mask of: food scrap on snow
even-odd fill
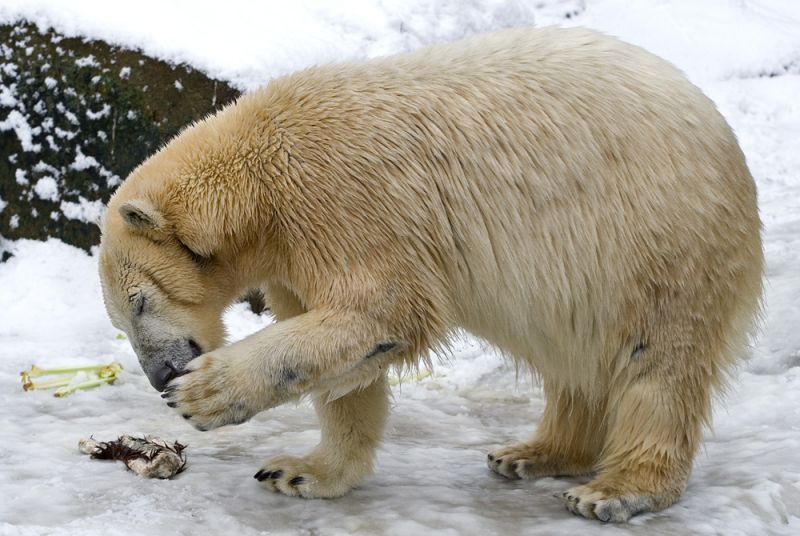
[[[90,437],[81,439],[78,445],[81,452],[89,455],[94,459],[123,461],[128,469],[140,476],[150,478],[168,479],[183,471],[186,466],[186,456],[184,452],[186,446],[176,441],[171,444],[158,438],[147,436],[140,438],[122,434],[117,440],[108,442],[99,442]]]

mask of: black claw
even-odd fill
[[[263,475],[264,471],[265,470],[259,470],[254,476],[253,474],[253,478],[259,480],[260,482],[261,478],[259,478]]]
[[[259,472],[259,477],[258,475],[257,480],[262,481],[272,477],[272,472],[263,470]]]
[[[289,485],[296,486],[304,482],[304,477],[300,476],[296,476],[289,481]]]
[[[494,455],[492,454],[488,454],[487,457],[489,461],[494,461]]]
[[[513,462],[512,467],[513,470],[516,471],[518,470],[519,466],[519,462]]]
[[[187,420],[189,420],[191,417],[191,415],[185,413],[181,415],[183,416],[182,417]]]
[[[208,431],[208,428],[201,426],[196,426],[196,429],[199,431],[203,432]]]
[[[283,471],[282,470],[279,470],[272,472],[270,476],[271,479],[278,479],[283,475]]]
[[[499,459],[494,460],[495,465],[499,465],[501,463],[501,459],[497,458]]]
[[[177,403],[172,401],[168,402],[167,401],[167,406],[173,408],[177,408]]]
[[[170,393],[169,392],[165,392],[160,395],[162,399],[168,399],[170,397]]]

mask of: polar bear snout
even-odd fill
[[[203,353],[199,345],[192,339],[184,339],[169,344],[166,351],[160,351],[154,356],[147,358],[140,356],[140,362],[149,364],[143,368],[151,384],[157,391],[162,392],[170,381],[182,374],[185,367],[189,362]]]

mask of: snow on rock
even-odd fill
[[[105,210],[105,204],[99,200],[90,201],[80,196],[78,202],[62,201],[60,205],[60,210],[64,217],[71,219],[82,221],[86,223],[98,223]]]
[[[38,180],[33,187],[34,191],[39,198],[43,200],[54,201],[58,201],[58,185],[55,179],[49,176],[45,176]]]
[[[192,67],[171,65],[130,50],[119,49],[91,39],[69,39],[26,22],[0,26],[0,152],[9,164],[0,164],[0,191],[10,206],[0,216],[0,233],[12,238],[43,238],[53,236],[87,249],[99,242],[99,229],[83,222],[97,212],[95,208],[82,209],[87,201],[94,204],[107,201],[113,188],[140,162],[191,121],[215,110],[215,103],[223,105],[239,94],[222,81],[211,80]],[[187,90],[180,92],[170,86],[178,77]],[[60,201],[66,202],[67,214],[60,214]],[[127,77],[121,78],[117,74],[127,69]],[[5,8],[0,2],[0,21]]]
[[[13,130],[21,144],[23,151],[32,152],[39,152],[41,149],[41,144],[33,142],[33,136],[39,133],[40,129],[32,128],[23,114],[17,110],[11,110],[3,121],[0,121],[0,131],[4,131]],[[6,105],[10,102],[12,106],[18,102],[7,99],[1,104]]]

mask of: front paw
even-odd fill
[[[342,496],[360,482],[372,468],[371,460],[350,460],[342,457],[340,453],[317,450],[304,457],[286,456],[279,456],[267,462],[254,476],[267,489],[287,495],[308,498],[333,498]]]
[[[162,395],[169,406],[173,408],[199,430],[204,431],[230,424],[242,424],[264,408],[253,399],[256,394],[264,391],[263,387],[255,386],[252,371],[244,371],[237,361],[216,351],[202,355],[188,363],[182,374],[170,382]]]

